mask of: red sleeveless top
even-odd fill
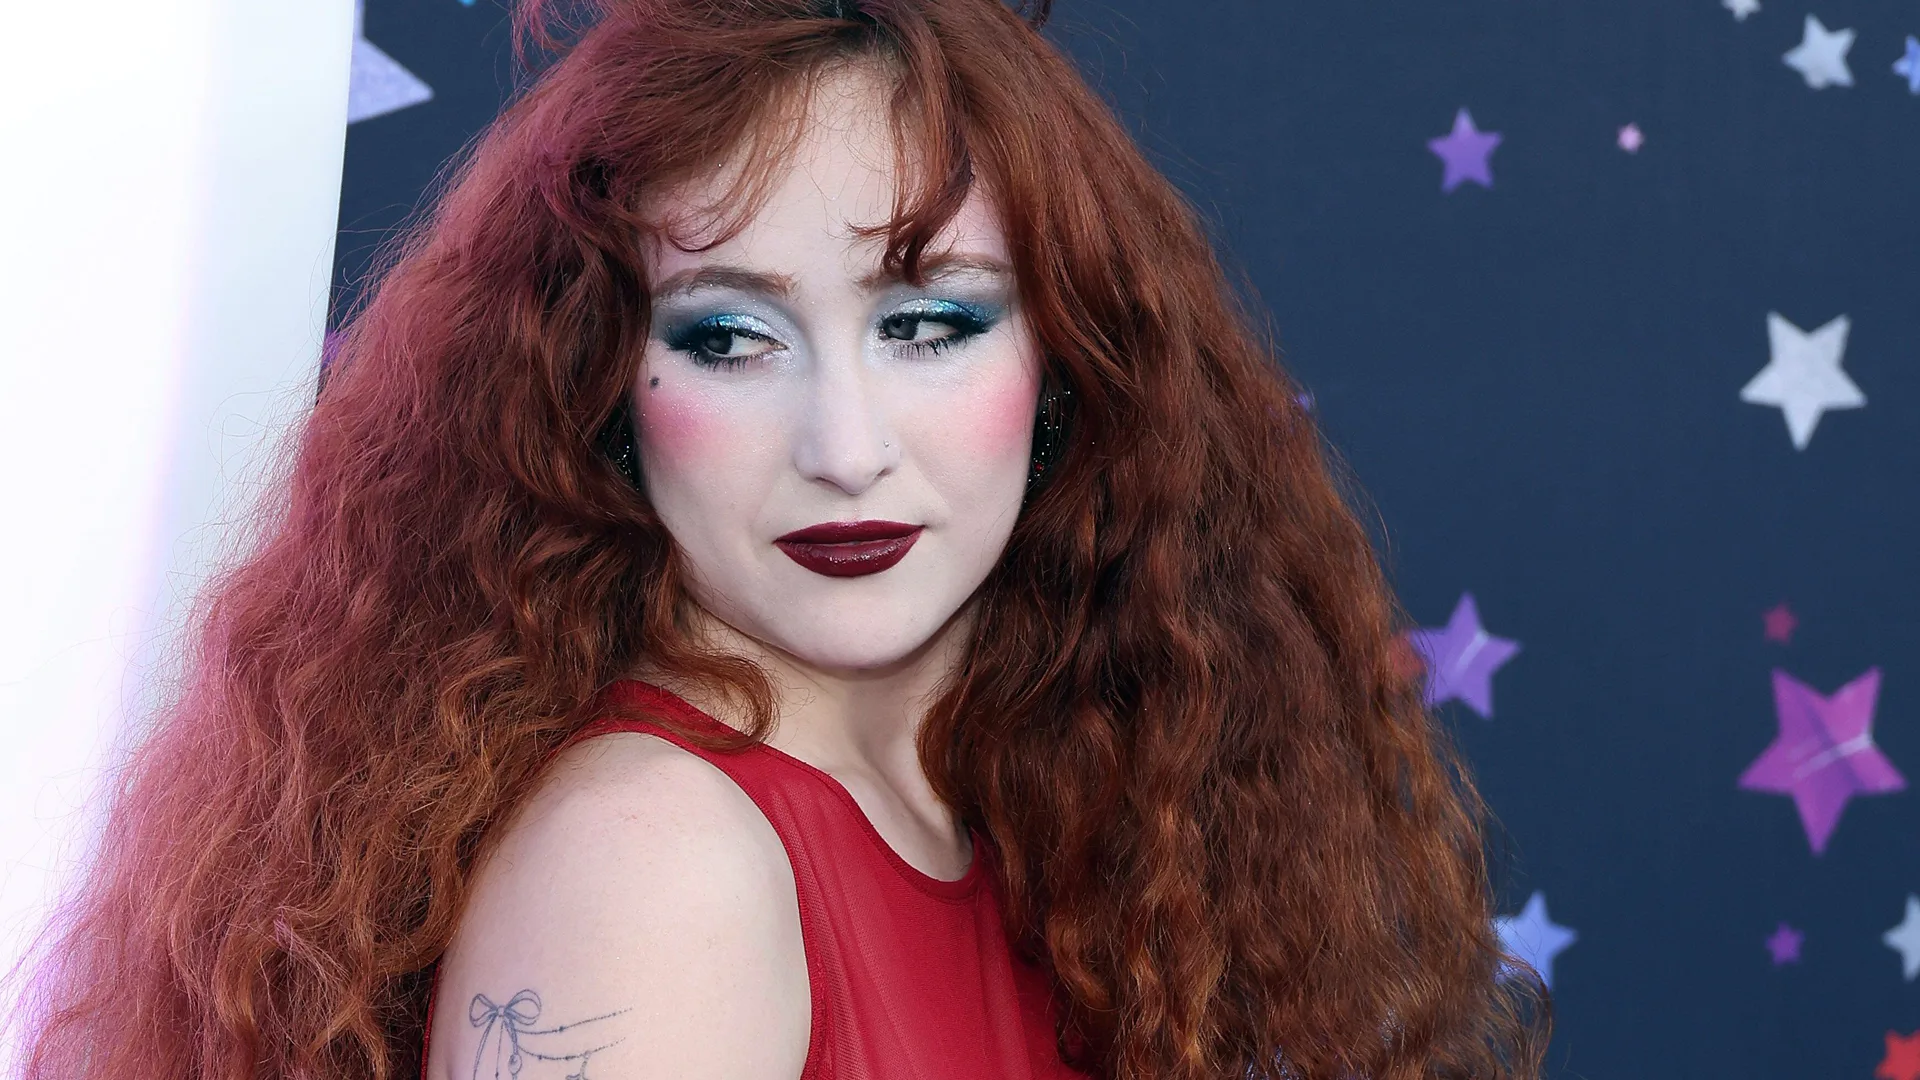
[[[793,871],[811,998],[810,1042],[800,1080],[1072,1080],[1086,1076],[1059,1060],[1048,981],[1044,973],[1012,954],[1003,931],[993,848],[978,832],[973,835],[973,859],[962,879],[939,880],[912,867],[887,845],[847,790],[827,773],[763,743],[734,754],[705,750],[651,721],[602,718],[583,728],[574,741],[616,731],[656,735],[709,762],[733,780],[764,814],[784,846]],[[609,686],[607,697],[633,711],[667,716],[690,729],[733,730],[665,690],[634,680]]]

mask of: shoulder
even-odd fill
[[[433,1080],[467,1080],[511,1022],[528,1033],[578,1025],[520,1042],[520,1048],[563,1057],[593,1050],[596,1071],[623,1076],[797,1076],[805,1056],[811,1013],[792,871],[779,838],[751,799],[714,765],[663,740],[640,734],[610,734],[582,742],[556,757],[538,788],[508,820],[473,879],[466,908],[442,965],[430,1049]],[[500,1012],[518,995],[522,1007],[513,1015]]]
[[[753,801],[719,767],[660,738],[638,733],[613,733],[582,741],[555,757],[537,788],[509,820],[482,873],[509,874],[523,860],[574,862],[614,855],[664,861],[663,869],[680,866],[722,873],[751,871],[776,872],[791,892],[791,873],[778,837]],[[663,885],[680,875],[654,880]]]

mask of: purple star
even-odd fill
[[[1468,110],[1463,106],[1457,113],[1451,133],[1428,141],[1428,148],[1441,158],[1445,166],[1442,188],[1443,192],[1451,192],[1464,181],[1471,180],[1490,188],[1493,184],[1489,161],[1490,154],[1502,142],[1500,133],[1477,131]]]
[[[1873,742],[1871,728],[1881,673],[1876,666],[1826,698],[1782,670],[1773,670],[1773,686],[1778,725],[1778,737],[1742,775],[1737,783],[1742,789],[1792,795],[1814,854],[1821,855],[1848,800],[1856,794],[1876,794],[1902,790],[1906,782]]]
[[[1766,941],[1766,947],[1770,951],[1774,966],[1800,962],[1800,952],[1804,934],[1781,921],[1776,930]]]
[[[1519,642],[1488,634],[1482,626],[1471,593],[1463,593],[1445,628],[1422,628],[1410,632],[1409,641],[1425,662],[1427,674],[1425,697],[1429,707],[1455,698],[1464,701],[1484,718],[1491,718],[1493,713],[1491,679],[1493,673],[1520,650]]]

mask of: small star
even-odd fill
[[[1920,972],[1920,897],[1910,894],[1907,899],[1903,921],[1883,934],[1882,940],[1889,947],[1899,952],[1902,959],[1903,978],[1907,981],[1913,981]]]
[[[1766,941],[1766,946],[1772,955],[1773,965],[1778,966],[1800,962],[1800,952],[1804,934],[1781,921],[1776,930]]]
[[[1876,1068],[1874,1075],[1881,1080],[1920,1080],[1920,1030],[1903,1037],[1892,1030],[1885,1034],[1885,1056]]]
[[[1553,962],[1558,954],[1577,940],[1578,934],[1568,927],[1553,923],[1549,917],[1543,892],[1535,891],[1518,916],[1496,917],[1495,927],[1504,949],[1538,972],[1544,985],[1550,990],[1553,984]],[[1502,976],[1513,969],[1503,968]]]
[[[1481,132],[1476,128],[1468,110],[1463,106],[1458,112],[1451,132],[1446,136],[1430,139],[1427,144],[1430,150],[1442,159],[1445,166],[1442,188],[1443,192],[1451,192],[1463,182],[1470,180],[1490,188],[1493,184],[1489,160],[1490,155],[1503,139],[1497,132]]]
[[[1906,80],[1911,94],[1920,95],[1920,40],[1910,34],[1906,39],[1904,55],[1894,63],[1892,71]]]
[[[1627,153],[1634,154],[1644,145],[1645,138],[1643,133],[1636,123],[1630,122],[1619,129],[1617,139],[1618,146]]]
[[[1784,644],[1790,643],[1791,636],[1797,625],[1797,619],[1787,604],[1783,602],[1763,614],[1765,629],[1766,641]]]
[[[1808,333],[1776,313],[1768,313],[1768,324],[1771,362],[1740,390],[1742,402],[1781,407],[1795,449],[1805,450],[1824,411],[1865,406],[1867,398],[1840,368],[1851,321],[1844,314]]]
[[[1808,14],[1805,19],[1803,41],[1784,55],[1783,62],[1799,71],[1810,88],[1819,89],[1833,85],[1849,87],[1854,83],[1846,63],[1846,55],[1855,39],[1855,31],[1851,29],[1828,31],[1813,14]]]
[[[1756,13],[1760,10],[1759,0],[1722,0],[1722,6],[1731,12],[1737,21],[1743,21],[1750,15]]]
[[[1425,699],[1430,707],[1456,698],[1463,701],[1483,717],[1491,719],[1493,712],[1491,681],[1494,672],[1521,650],[1518,642],[1488,634],[1480,621],[1472,594],[1463,593],[1445,627],[1415,629],[1407,638],[1426,665]]]

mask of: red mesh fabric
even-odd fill
[[[992,847],[976,833],[969,871],[958,881],[937,880],[913,868],[888,847],[849,793],[831,776],[774,748],[760,745],[734,755],[703,750],[653,722],[606,719],[589,724],[577,739],[624,730],[656,735],[698,756],[725,772],[757,805],[784,844],[794,875],[812,1001],[811,1035],[802,1080],[1062,1080],[1084,1076],[1058,1059],[1046,976],[1011,953],[1003,931]],[[638,681],[622,681],[607,690],[612,699],[696,729],[725,727],[669,692]]]

